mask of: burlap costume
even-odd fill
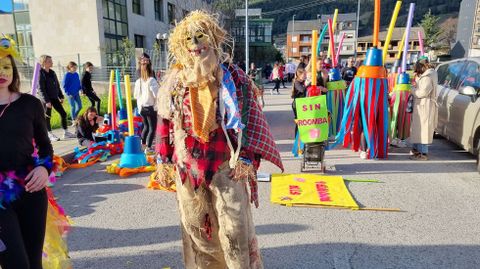
[[[177,169],[176,187],[181,219],[185,267],[210,269],[223,268],[254,269],[263,267],[253,222],[250,203],[258,204],[256,181],[256,174],[261,158],[271,161],[283,170],[279,154],[264,116],[254,97],[252,83],[243,71],[234,65],[222,64],[227,58],[221,48],[226,39],[226,32],[219,27],[215,18],[203,12],[195,11],[179,23],[172,33],[169,46],[175,59],[175,63],[162,82],[158,100],[159,126],[157,130],[157,152],[165,162],[172,161]]]

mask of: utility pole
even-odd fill
[[[249,36],[248,17],[248,0],[245,0],[245,70],[246,68],[245,72],[248,72],[249,68]]]
[[[292,58],[296,57],[295,56],[293,52],[293,48],[294,46],[293,42],[293,38],[295,35],[295,15],[293,15],[292,20],[293,20],[292,25],[292,34],[291,38],[292,48]]]
[[[356,62],[357,60],[357,50],[358,46],[359,30],[360,12],[360,0],[358,0],[357,14],[356,27],[356,36],[355,41],[354,56]]]

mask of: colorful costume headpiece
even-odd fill
[[[8,56],[9,55],[18,60],[21,58],[19,53],[15,48],[15,41],[8,36],[4,35],[3,36],[0,40],[0,58],[3,58]]]

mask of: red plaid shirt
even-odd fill
[[[283,170],[283,166],[279,154],[265,118],[258,105],[254,100],[252,88],[250,83],[245,73],[233,65],[229,67],[237,89],[237,93],[239,104],[239,110],[242,111],[242,122],[246,123],[246,130],[243,131],[242,148],[240,156],[245,157],[253,161],[255,168],[258,169],[261,157],[273,162]],[[188,153],[187,160],[184,164],[184,168],[179,170],[180,175],[183,183],[188,178],[195,187],[199,187],[204,178],[208,186],[214,175],[218,170],[219,166],[230,159],[230,152],[224,132],[220,127],[211,133],[208,143],[201,143],[194,135],[192,129],[190,101],[190,97],[188,89],[186,89],[183,101],[183,128],[187,134],[185,141],[186,147]],[[157,126],[157,138],[156,149],[163,160],[170,159],[177,163],[179,162],[173,154],[174,150],[171,142],[169,138],[173,128],[173,124],[169,121],[165,119],[159,119]],[[237,147],[237,137],[233,130],[228,130],[229,137],[235,150]],[[221,116],[217,110],[217,122],[221,123]],[[246,95],[241,92],[246,89]]]
[[[218,170],[219,166],[230,159],[230,152],[225,135],[221,127],[210,133],[209,142],[205,143],[200,142],[193,132],[191,119],[192,117],[190,103],[190,95],[188,89],[186,89],[183,101],[183,128],[187,134],[185,141],[186,148],[188,153],[188,160],[184,165],[183,169],[178,167],[182,182],[189,178],[196,189],[203,181],[203,178],[208,186]],[[173,153],[174,149],[169,138],[173,128],[173,124],[169,120],[161,119],[157,127],[157,139],[159,139],[156,148],[163,160],[170,159],[176,163],[180,162]],[[229,130],[229,137],[236,150],[236,137],[233,132]],[[222,120],[218,112],[217,115],[217,121],[218,123]],[[241,156],[248,156],[248,153],[242,152]]]

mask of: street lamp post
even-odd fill
[[[356,34],[355,41],[354,56],[356,62],[357,60],[357,53],[358,45],[359,31],[359,27],[360,9],[360,0],[358,0],[357,14],[356,25]]]
[[[293,41],[294,39],[293,38],[295,35],[295,16],[297,15],[293,15],[292,18],[292,35],[291,39],[292,47],[292,58],[294,58],[295,54],[294,56],[293,49],[294,46]]]
[[[162,33],[164,34],[158,33],[157,34],[157,40],[162,40],[162,41],[164,45],[165,51],[164,50],[165,59],[164,57],[165,63],[165,70],[169,69],[168,68],[168,58],[167,41],[169,36],[168,33]]]

